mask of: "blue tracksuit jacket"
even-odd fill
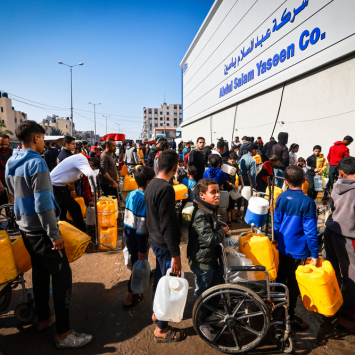
[[[277,199],[274,220],[275,239],[278,240],[278,249],[280,253],[295,259],[303,259],[309,257],[318,258],[317,220],[316,213],[316,207],[314,201],[309,197],[303,194],[302,190],[295,190],[289,189],[282,193]]]

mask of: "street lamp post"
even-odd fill
[[[111,116],[109,115],[101,115],[106,118],[106,136],[107,134],[107,118]]]
[[[120,127],[121,123],[116,123],[118,126],[118,133],[120,133]]]
[[[83,65],[85,63],[82,63],[82,62],[76,65],[68,65],[60,61],[58,61],[58,64],[61,64],[70,67],[70,78],[71,96],[71,136],[73,136],[73,107],[72,90],[72,68],[75,66]]]
[[[88,103],[93,105],[94,107],[94,128],[95,138],[94,138],[96,142],[96,112],[95,108],[96,110],[96,105],[101,105],[101,103],[96,104],[89,102]]]

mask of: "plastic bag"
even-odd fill
[[[125,266],[129,269],[132,270],[131,256],[128,250],[127,246],[125,246],[125,248],[123,250],[124,258],[125,262]]]

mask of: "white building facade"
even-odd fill
[[[300,145],[299,156],[306,158],[311,155],[314,144],[321,145],[326,156],[332,144],[348,135],[355,137],[355,24],[353,17],[355,10],[355,0],[275,0],[261,1],[239,0],[216,0],[180,64],[182,72],[183,121],[181,125],[183,141],[194,140],[203,135],[208,143],[215,142],[221,136],[230,141],[236,136],[261,136],[265,144],[272,134],[276,139],[279,132],[289,132],[288,146],[295,142]]]

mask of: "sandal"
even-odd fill
[[[292,327],[299,331],[304,331],[309,329],[309,324],[304,321],[304,320],[297,316],[296,317],[295,315],[294,320],[291,321],[291,327]]]
[[[185,339],[186,337],[186,335],[184,331],[182,336],[180,330],[176,330],[176,331],[172,328],[168,330],[168,331],[165,338],[157,338],[154,334],[154,339],[156,343],[173,343],[181,341]]]
[[[143,299],[143,295],[141,294],[133,294],[132,299],[132,303],[131,305],[127,305],[123,304],[123,309],[126,310],[132,309],[132,308],[141,303]]]

